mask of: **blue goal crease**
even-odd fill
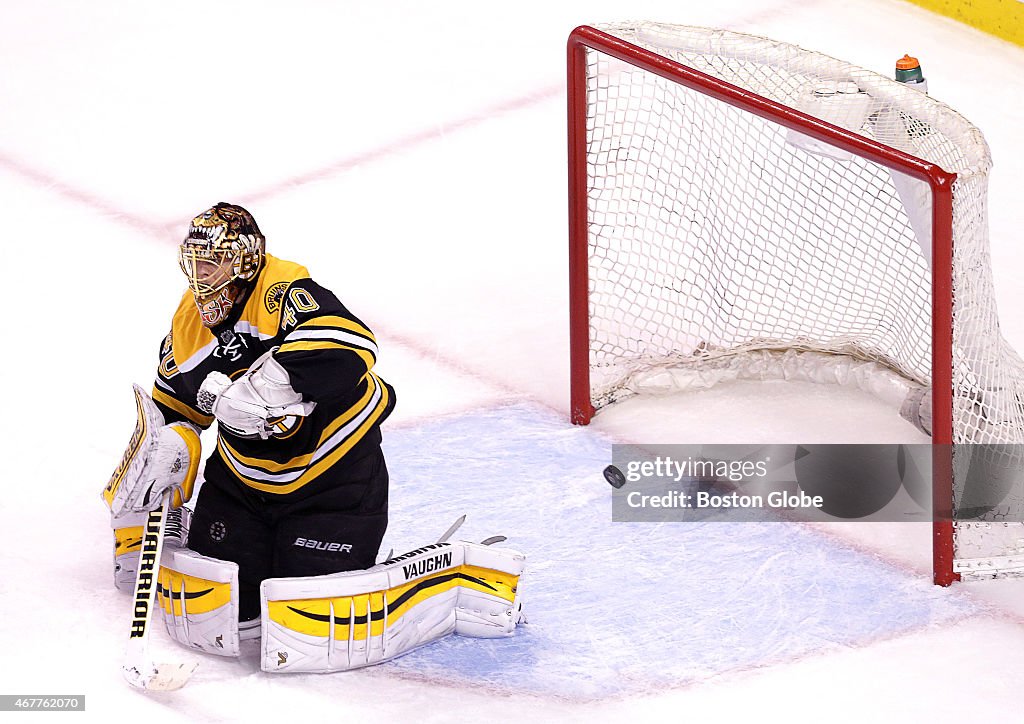
[[[966,599],[796,525],[773,523],[612,523],[610,488],[600,473],[611,460],[611,442],[591,430],[573,426],[541,407],[519,404],[445,418],[385,434],[385,450],[392,479],[390,532],[382,548],[399,551],[433,541],[461,513],[469,517],[455,537],[478,541],[496,533],[508,536],[507,545],[528,555],[520,588],[529,622],[508,639],[485,640],[451,636],[384,665],[439,682],[578,699],[602,699],[689,684],[728,672],[786,661],[833,648],[856,646],[963,616],[975,609]]]

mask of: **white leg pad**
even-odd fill
[[[332,672],[378,664],[453,633],[477,637],[511,636],[522,615],[517,586],[526,558],[516,551],[492,548],[465,542],[432,544],[364,570],[315,577],[268,579],[261,584],[262,629],[262,670],[270,672]]]
[[[172,638],[183,645],[212,654],[237,657],[239,653],[238,596],[238,564],[203,556],[186,548],[172,548],[164,550],[159,577],[158,597],[166,628]]]
[[[517,586],[513,589],[514,597],[512,601],[489,592],[466,586],[460,586],[457,599],[455,633],[474,638],[500,638],[514,635],[515,627],[523,620],[522,605]],[[523,570],[525,559],[520,553],[512,557],[509,550],[466,543],[465,562],[467,569],[492,570],[513,574],[518,578]]]

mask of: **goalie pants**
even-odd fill
[[[239,567],[239,619],[247,622],[260,616],[259,585],[266,578],[319,575],[367,568],[375,564],[381,542],[387,526],[388,473],[383,454],[378,444],[356,462],[344,461],[344,474],[332,469],[331,486],[296,500],[283,501],[245,486],[231,474],[216,454],[208,460],[204,482],[198,496],[188,536],[188,548],[200,554],[237,563]]]

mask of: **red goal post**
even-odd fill
[[[590,228],[589,207],[591,180],[588,176],[588,112],[594,108],[588,73],[589,54],[596,52],[709,97],[748,114],[752,114],[826,144],[927,183],[932,193],[931,333],[931,383],[933,398],[934,493],[936,512],[933,547],[935,583],[946,585],[960,577],[953,570],[952,480],[953,406],[953,186],[957,176],[936,164],[738,86],[593,27],[582,26],[573,31],[568,40],[568,124],[571,411],[572,422],[587,425],[595,412],[591,388]]]

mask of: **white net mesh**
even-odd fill
[[[849,356],[881,365],[918,387],[931,385],[931,192],[928,185],[591,49],[588,53],[587,100],[590,373],[592,402],[597,409],[645,387],[645,380],[668,369],[694,369],[758,350],[800,350]],[[991,156],[980,132],[949,107],[904,84],[826,56],[762,38],[728,32],[651,23],[632,23],[602,27],[607,33],[712,76],[936,164],[958,175],[954,190],[953,351],[954,443],[1024,443],[1024,409],[1019,388],[1024,364],[999,334],[988,253],[986,191]]]

